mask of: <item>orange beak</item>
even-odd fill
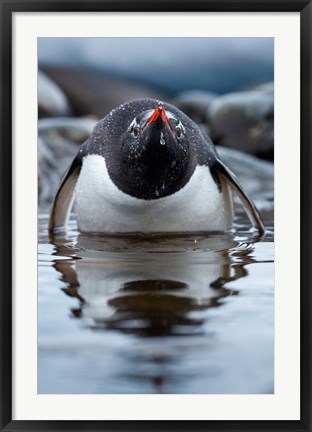
[[[147,126],[154,122],[159,118],[166,124],[173,136],[175,136],[170,124],[164,107],[162,102],[158,102],[158,103],[153,114],[152,115],[146,125]]]

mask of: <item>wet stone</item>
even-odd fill
[[[274,82],[266,82],[268,83],[261,84],[256,86],[251,89],[254,91],[259,91],[264,92],[269,94],[274,95]]]
[[[261,206],[268,205],[273,212],[274,200],[274,190],[273,186],[274,182],[274,164],[269,161],[262,160],[256,157],[237,150],[221,146],[217,146],[217,151],[223,162],[235,173],[244,189],[250,196],[254,197]]]
[[[191,91],[185,91],[180,94],[171,102],[180,109],[186,114],[193,120],[198,123],[204,123],[206,119],[206,112],[212,101],[218,96],[214,93],[200,90],[193,90]]]
[[[39,199],[39,205],[50,205],[62,177],[73,159],[76,155],[80,146],[90,135],[96,121],[91,119],[61,118],[49,118],[39,120],[38,125],[38,177]]]
[[[66,67],[48,66],[41,66],[48,76],[56,82],[66,95],[70,102],[73,109],[73,113],[78,116],[85,115],[95,115],[101,118],[108,114],[111,110],[124,103],[132,99],[147,97],[158,99],[167,99],[164,94],[143,85],[132,83],[125,79],[110,76],[103,73],[99,73],[92,71],[79,70],[71,67]]]
[[[71,114],[71,110],[69,102],[66,96],[59,86],[41,70],[38,70],[38,104],[39,118],[43,117],[58,116],[67,116]]]
[[[220,97],[214,100],[209,107],[207,111],[207,119],[213,141],[217,144],[238,149],[258,156],[266,159],[273,160],[274,148],[274,97],[272,91],[259,90],[229,94]]]

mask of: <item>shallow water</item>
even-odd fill
[[[176,236],[128,237],[85,236],[78,233],[74,220],[70,221],[67,238],[60,237],[49,243],[47,232],[47,213],[41,213],[39,220],[39,305],[38,328],[39,340],[38,363],[38,393],[274,393],[274,352],[273,217],[272,205],[268,205],[262,212],[268,231],[264,240],[260,241],[250,230],[245,214],[239,210],[235,222],[236,232],[221,234],[200,234]]]

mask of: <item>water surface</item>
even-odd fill
[[[262,203],[262,212],[268,231],[266,237],[260,240],[251,229],[243,210],[238,209],[234,231],[230,233],[199,234],[174,236],[113,236],[83,235],[78,233],[74,218],[70,222],[66,238],[59,237],[49,242],[47,230],[47,212],[41,212],[39,219],[39,276],[38,299],[39,304],[38,331],[39,336],[38,359],[38,393],[274,393],[274,314],[273,213],[272,204]]]

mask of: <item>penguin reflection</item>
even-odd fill
[[[243,267],[250,259],[246,250],[238,253],[247,254],[241,262],[233,263],[227,250],[213,251],[208,245],[213,246],[215,239],[205,240],[205,250],[198,250],[198,255],[191,253],[170,253],[162,252],[149,254],[147,249],[136,253],[132,245],[132,254],[118,252],[118,245],[124,245],[122,239],[108,242],[110,247],[101,251],[101,260],[86,258],[90,253],[90,246],[94,246],[92,237],[80,237],[78,247],[82,249],[77,254],[80,259],[69,261],[62,260],[55,263],[55,267],[62,275],[62,279],[68,286],[62,290],[68,295],[78,299],[79,307],[71,311],[76,318],[85,318],[92,330],[115,330],[140,336],[192,335],[200,333],[203,325],[207,318],[207,312],[209,308],[221,306],[223,298],[239,293],[226,287],[226,283],[243,277],[248,273]],[[225,242],[229,247],[233,247],[232,239]]]

